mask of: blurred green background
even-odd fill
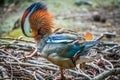
[[[41,1],[42,2],[48,5],[48,9],[55,17],[54,23],[55,22],[57,27],[62,27],[73,30],[79,31],[83,32],[82,31],[86,30],[86,26],[89,26],[89,24],[85,24],[90,22],[88,17],[90,17],[89,14],[90,13],[99,8],[104,8],[109,7],[108,10],[111,7],[118,6],[120,1],[118,0],[0,0],[0,36],[3,37],[15,37],[24,36],[21,31],[20,26],[20,21],[23,13],[26,8],[32,4],[32,3]],[[90,30],[96,28],[96,26],[92,25],[87,29]],[[78,16],[82,14],[84,18],[82,22],[82,17],[80,16]],[[109,23],[104,24],[107,25],[109,25]],[[87,15],[84,15],[84,11],[85,13]],[[87,22],[86,23],[82,23],[85,22]],[[86,19],[87,17],[88,19]],[[88,22],[86,21],[88,20]]]

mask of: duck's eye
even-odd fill
[[[32,31],[33,30],[29,29],[29,32],[32,33]]]

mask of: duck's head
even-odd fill
[[[22,31],[24,35],[28,37],[32,37],[36,39],[36,40],[40,38],[46,34],[52,31],[53,25],[53,17],[47,9],[47,6],[44,4],[40,2],[36,2],[38,3],[35,3],[29,6],[24,12],[23,17],[22,15],[21,25]]]

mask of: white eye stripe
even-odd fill
[[[28,36],[32,36],[32,30],[30,26],[29,18],[32,13],[33,13],[36,6],[36,4],[28,14],[25,19],[24,26],[24,31],[27,37]]]

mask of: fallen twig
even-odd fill
[[[40,56],[32,56],[32,57],[27,54],[24,55],[24,53],[28,53],[28,51],[32,51],[34,50],[36,51],[32,52],[34,53],[38,50],[36,50],[35,49],[35,44],[31,42],[27,41],[24,41],[20,38],[16,39],[12,39],[6,38],[5,40],[0,38],[0,67],[4,68],[4,70],[0,70],[0,73],[3,74],[4,74],[4,77],[2,78],[1,77],[1,74],[0,77],[1,79],[24,79],[39,80],[43,80],[56,79],[56,78],[60,73],[58,66],[55,65],[51,63],[45,59]],[[107,76],[102,76],[100,75],[105,75],[109,76],[113,74],[108,75],[108,73],[104,73],[107,71],[111,73],[110,70],[110,69],[114,70],[114,67],[112,66],[118,65],[116,68],[120,66],[119,65],[120,60],[118,60],[119,56],[117,60],[113,60],[117,58],[110,58],[109,58],[108,54],[114,54],[113,50],[117,51],[115,50],[119,51],[119,44],[117,43],[102,42],[101,44],[97,45],[90,50],[92,50],[90,54],[92,54],[94,60],[92,60],[87,63],[86,62],[86,67],[82,68],[82,71],[78,65],[79,70],[77,69],[70,70],[72,69],[66,70],[64,71],[65,75],[66,75],[73,78],[73,77],[77,77],[75,78],[78,79],[82,78],[87,80],[91,80],[91,79],[95,80],[102,79],[99,77],[103,77],[105,78]],[[96,54],[104,56],[104,58],[100,60],[100,59],[97,58],[97,56],[93,56]],[[120,71],[119,69],[116,69],[116,74],[119,74],[118,70],[119,71]],[[3,72],[1,73],[1,71],[5,71]],[[100,38],[99,36],[98,41]],[[118,53],[117,53],[118,55],[120,54]],[[82,72],[79,71],[81,70]],[[116,57],[116,55],[114,56]],[[100,61],[102,62],[99,62]],[[85,69],[87,70],[84,70]],[[21,77],[18,77],[19,76]]]
[[[111,75],[113,75],[120,74],[120,68],[113,68],[113,69],[106,71],[93,78],[92,80],[103,80],[107,77]]]
[[[35,49],[35,48],[32,44],[32,46],[28,44],[23,43],[25,44],[15,43],[5,42],[1,44],[0,45],[1,46],[6,45],[4,47],[15,49],[23,50],[26,51],[30,51]],[[2,46],[2,48],[3,48],[3,47]]]
[[[67,70],[67,73],[71,75],[77,76],[81,76],[85,77],[86,80],[91,80],[91,76],[90,78],[87,74],[82,73],[72,70]]]
[[[30,43],[34,43],[35,45],[35,42],[26,40],[21,39],[17,38],[18,39],[7,37],[0,37],[0,39],[5,40],[13,40],[25,42]]]

